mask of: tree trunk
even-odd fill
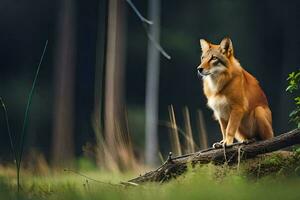
[[[74,87],[75,65],[75,20],[74,22],[75,14],[75,3],[71,0],[63,0],[61,3],[60,12],[58,18],[58,33],[56,45],[56,50],[54,64],[55,68],[54,81],[54,113],[53,120],[54,118],[52,145],[52,161],[55,166],[64,166],[70,164],[74,156],[73,120],[74,112],[73,104],[74,100]]]
[[[238,162],[242,160],[252,158],[258,155],[267,153],[271,152],[287,147],[298,144],[300,144],[300,129],[296,129],[289,132],[278,136],[268,140],[256,142],[249,144],[236,144],[230,147],[223,149],[217,149],[211,148],[194,153],[172,158],[169,156],[168,160],[161,166],[157,169],[149,172],[141,176],[128,181],[129,184],[138,184],[146,182],[164,182],[172,178],[180,175],[187,170],[187,164],[191,164],[194,165],[198,163],[205,164],[207,163],[220,164],[226,163],[231,164]]]
[[[104,121],[105,137],[108,150],[113,157],[113,159],[117,159],[115,154],[116,152],[116,142],[118,127],[120,127],[120,130],[124,130],[124,113],[123,94],[125,86],[124,78],[125,70],[124,72],[125,58],[124,56],[125,52],[124,45],[125,47],[125,23],[126,21],[124,9],[125,5],[125,1],[119,0],[108,0],[108,25],[106,58],[105,79],[105,100]]]
[[[160,56],[159,51],[155,48],[155,44],[149,40],[148,43],[148,53],[147,68],[146,91],[146,122],[145,126],[146,140],[145,142],[146,146],[146,164],[154,166],[157,162],[158,148],[157,129],[158,119],[158,110],[159,78],[159,60]],[[159,43],[160,25],[160,0],[150,0],[149,3],[149,19],[153,21],[153,25],[150,26],[150,35],[152,35],[154,40]]]
[[[104,72],[106,61],[107,40],[108,14],[108,0],[102,0],[104,1],[99,1],[99,6],[98,11],[99,15],[98,20],[97,34],[96,53],[95,73],[94,90],[94,105],[93,118],[94,128],[97,133],[98,134],[102,134],[103,130],[103,117],[102,113],[103,109],[104,85],[104,81],[103,81],[105,70]]]

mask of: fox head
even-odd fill
[[[197,67],[198,73],[199,75],[203,77],[210,76],[215,77],[227,71],[230,65],[230,61],[233,56],[233,46],[231,41],[230,38],[224,38],[219,45],[212,44],[203,39],[200,39],[200,44],[202,51],[201,60],[201,64]]]

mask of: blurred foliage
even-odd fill
[[[136,150],[143,149],[145,141],[145,135],[144,137],[145,127],[145,111],[144,107],[138,106],[132,106],[128,107],[128,120],[129,134],[131,135],[133,142],[134,145],[135,143],[135,148]]]
[[[290,113],[289,118],[290,116],[290,121],[295,123],[299,129],[300,127],[300,69],[297,69],[299,70],[291,73],[290,73],[287,79],[288,81],[288,86],[286,90],[287,91],[295,95],[294,99],[295,105],[295,109]]]
[[[87,172],[87,176],[99,181],[99,183],[71,173],[63,173],[53,174],[49,176],[33,176],[27,174],[23,184],[24,186],[20,194],[15,193],[15,184],[14,179],[0,172],[0,196],[5,199],[32,199],[30,200],[45,199],[65,200],[72,199],[132,199],[170,199],[174,200],[191,199],[300,199],[300,194],[298,190],[300,182],[299,174],[295,173],[294,169],[285,170],[290,174],[283,173],[279,170],[270,173],[266,173],[264,177],[258,176],[254,176],[250,177],[246,174],[250,171],[244,170],[249,167],[248,163],[242,163],[239,169],[235,166],[222,165],[216,166],[211,164],[198,166],[194,168],[190,167],[188,172],[179,178],[165,184],[148,184],[135,187],[126,187],[118,184],[122,181],[127,180],[134,174],[125,174],[98,172]],[[261,165],[270,166],[272,162],[277,166],[287,167],[283,162],[287,164],[286,160],[292,160],[299,163],[299,158],[296,160],[298,149],[292,156],[286,157],[282,157],[278,154],[270,155],[264,158],[256,159]]]
[[[97,166],[95,162],[89,158],[84,156],[82,156],[77,159],[76,160],[76,165],[78,169],[78,170],[83,171],[92,171],[97,169]]]

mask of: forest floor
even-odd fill
[[[189,169],[188,172],[178,178],[163,184],[153,183],[137,186],[127,186],[119,185],[120,181],[125,181],[137,175],[136,173],[129,173],[123,174],[94,171],[86,172],[80,172],[100,182],[90,180],[70,172],[63,171],[46,176],[39,176],[26,172],[22,172],[22,188],[20,193],[17,193],[16,182],[13,169],[0,167],[0,199],[6,200],[13,199],[30,199],[34,200],[47,199],[59,200],[96,199],[137,199],[148,200],[170,199],[174,200],[193,199],[278,199],[300,199],[300,148],[291,152],[281,151],[265,155],[243,162],[238,165],[231,166],[225,165],[219,166],[215,166],[211,164],[201,165]]]

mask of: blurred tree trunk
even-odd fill
[[[154,44],[149,39],[148,44],[148,52],[147,69],[146,92],[146,123],[145,127],[146,137],[146,164],[153,165],[157,164],[158,146],[157,132],[158,116],[158,105],[159,83],[159,64],[160,55],[158,50],[156,49]],[[159,42],[160,26],[160,0],[151,0],[148,5],[149,7],[148,11],[149,15],[149,19],[153,21],[154,24],[150,28],[150,33],[153,37],[155,41]]]
[[[97,38],[96,51],[95,76],[94,95],[94,100],[93,123],[93,127],[96,135],[97,145],[100,145],[101,142],[103,142],[103,109],[104,87],[104,79],[103,81],[105,70],[106,61],[107,39],[108,16],[108,0],[99,1],[99,6],[98,11],[99,15],[98,20]]]
[[[73,128],[74,114],[73,110],[74,96],[74,87],[75,65],[75,15],[75,3],[71,0],[62,0],[58,20],[56,48],[54,56],[54,71],[54,107],[52,149],[52,162],[54,166],[65,166],[70,164],[74,156],[74,147]]]
[[[125,1],[121,0],[109,0],[108,9],[108,17],[107,48],[106,52],[105,85],[104,120],[104,125],[105,137],[107,144],[108,149],[112,156],[116,159],[115,151],[117,134],[117,125],[121,131],[124,127],[124,107],[123,100],[125,84],[124,80],[125,48],[125,38],[126,34],[125,29],[126,25],[125,6]]]

